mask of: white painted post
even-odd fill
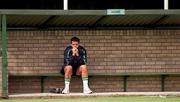
[[[164,0],[164,10],[168,10],[169,6],[169,2],[168,1],[170,0]]]
[[[64,0],[64,10],[68,10],[68,0]]]

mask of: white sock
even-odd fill
[[[68,78],[65,78],[65,89],[69,89],[70,81],[72,79]]]
[[[86,77],[87,78],[82,78],[83,82],[83,89],[89,89],[88,82],[88,78]]]
[[[69,89],[70,82],[65,82],[65,89]]]

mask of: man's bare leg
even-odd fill
[[[69,66],[65,66],[64,70],[65,74],[64,76],[65,80],[64,78],[65,82],[65,87],[63,91],[61,92],[64,94],[68,94],[69,92],[69,87],[72,73],[72,66],[68,65]]]
[[[89,87],[88,84],[88,69],[86,65],[81,65],[78,70],[77,73],[79,73],[81,75],[83,83],[83,92],[84,94],[88,94],[92,93],[92,92]]]

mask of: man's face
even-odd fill
[[[71,45],[73,48],[78,48],[79,46],[79,42],[75,41],[73,41],[72,40]]]

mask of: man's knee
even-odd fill
[[[82,65],[80,66],[81,72],[88,72],[87,66],[86,65]]]
[[[69,73],[72,72],[72,66],[68,65],[69,66],[65,66],[64,71],[65,73]]]

